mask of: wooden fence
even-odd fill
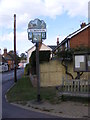
[[[73,80],[64,80],[63,78],[62,83],[62,88],[63,92],[68,92],[77,93],[75,92],[80,93],[90,93],[90,81],[88,80],[81,80],[77,79]]]

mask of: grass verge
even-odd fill
[[[6,95],[7,95],[7,98],[9,102],[16,102],[20,101],[24,102],[21,104],[26,104],[26,102],[24,101],[37,100],[37,88],[33,87],[29,77],[27,76],[23,76],[22,78],[18,80],[16,84],[8,91]],[[82,99],[81,97],[76,97],[64,96],[60,97],[56,95],[57,91],[55,88],[56,87],[41,87],[40,90],[41,99],[44,100],[51,102],[49,103],[57,104],[61,102],[62,101],[68,101],[81,102],[88,103],[89,100],[85,98]]]
[[[27,76],[23,76],[22,78],[18,80],[18,82],[9,90],[11,91],[8,91],[6,95],[7,95],[7,98],[9,102],[25,101],[34,100],[38,99],[37,98],[37,88],[33,87],[31,83],[30,78]],[[40,91],[41,99],[51,101],[49,102],[53,102],[54,99],[56,95],[56,92],[55,87],[43,87],[45,88],[40,88]]]

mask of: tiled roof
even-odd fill
[[[89,27],[90,27],[90,23],[88,23],[85,27],[81,28],[74,32],[68,35],[59,45],[59,46],[54,49],[55,51],[57,49],[69,39],[70,39],[76,35]]]
[[[58,46],[54,45],[48,45],[48,47],[49,47],[53,50]]]
[[[36,50],[36,46],[34,44],[34,46],[27,50],[26,53],[27,53],[35,47]],[[43,43],[41,45],[45,46],[49,49],[53,49],[51,47],[46,45]],[[40,45],[40,47],[41,47],[41,46]]]
[[[90,23],[89,23],[84,27],[79,29],[71,34],[70,34],[65,38],[71,38],[84,30],[89,27],[90,27]]]

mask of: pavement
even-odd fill
[[[89,109],[90,109],[88,105],[89,104],[83,103],[85,104],[78,102],[73,102],[69,101],[65,102],[62,102],[58,104],[52,104],[47,101],[43,101],[39,103],[35,101],[31,101],[25,102],[22,101],[21,103],[20,101],[16,103],[12,103],[13,105],[18,106],[22,108],[34,111],[37,111],[35,112],[39,111],[39,112],[48,114],[53,115],[64,118],[86,118],[90,119],[89,113]]]

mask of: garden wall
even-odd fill
[[[40,85],[41,87],[50,86],[57,86],[62,84],[62,80],[63,78],[66,79],[70,79],[68,80],[72,79],[70,76],[65,74],[65,70],[64,66],[62,66],[61,62],[57,60],[52,60],[49,62],[45,62],[47,63],[40,64]],[[68,63],[68,70],[71,74],[72,72],[72,74],[75,78],[77,74],[75,74],[77,73],[73,71],[73,63],[71,62],[72,63]],[[81,77],[81,79],[88,79],[88,74],[86,71]]]

